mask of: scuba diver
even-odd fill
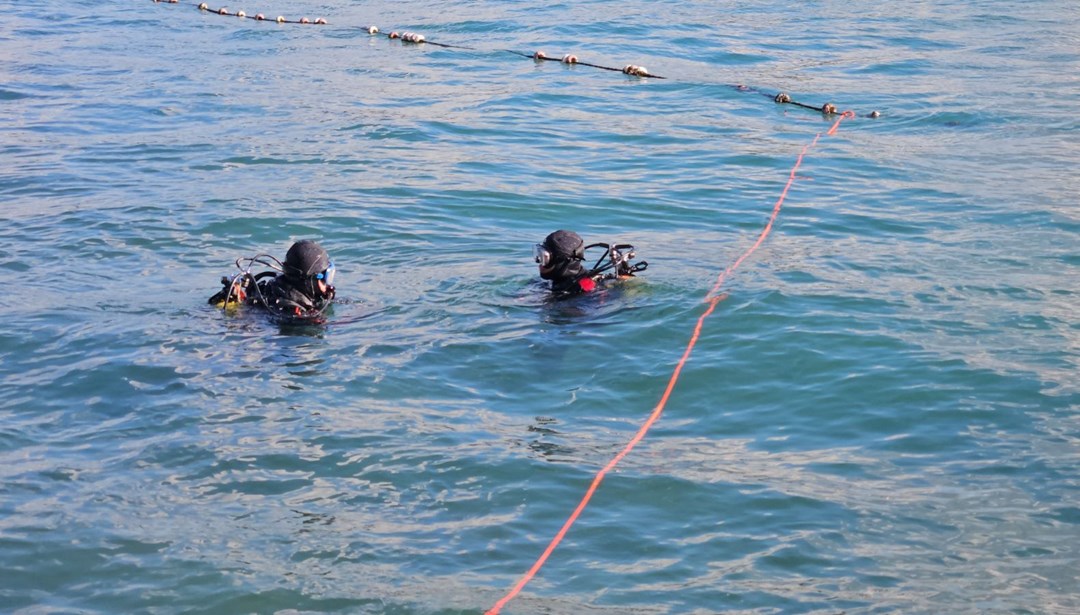
[[[573,231],[557,230],[546,237],[543,243],[534,245],[534,259],[539,268],[540,278],[551,281],[551,290],[558,295],[573,295],[595,291],[599,285],[611,280],[624,279],[646,269],[649,264],[645,261],[631,264],[635,256],[634,247],[629,244],[596,243],[585,245],[581,237]],[[603,247],[604,251],[592,267],[588,269],[584,266],[586,250]]]
[[[234,308],[240,305],[258,306],[275,317],[291,321],[319,323],[335,297],[334,276],[336,269],[327,252],[313,240],[300,240],[289,247],[284,263],[272,256],[263,254],[235,260],[239,273],[222,278],[223,289],[209,299],[208,303],[224,309]],[[256,264],[266,266],[272,270],[252,274],[251,269]]]

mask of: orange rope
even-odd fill
[[[497,615],[506,604],[520,593],[524,587],[537,573],[583,511],[605,476],[613,468],[640,442],[651,427],[658,420],[699,337],[705,320],[727,295],[715,295],[726,278],[761,245],[771,229],[807,151],[817,143],[822,133],[818,133],[810,143],[804,146],[791,170],[789,177],[772,211],[770,218],[754,244],[748,249],[730,266],[719,275],[717,281],[706,296],[707,308],[697,321],[690,339],[670,378],[662,397],[648,418],[624,448],[597,473],[580,502],[541,555],[509,592],[487,611],[485,615]],[[852,111],[845,111],[825,134],[834,135],[843,119],[856,116]]]

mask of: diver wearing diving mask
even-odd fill
[[[261,307],[274,316],[305,321],[318,321],[331,303],[336,293],[333,283],[336,268],[328,254],[316,241],[302,240],[295,243],[289,248],[284,262],[265,254],[237,259],[236,263],[241,272],[231,277],[221,278],[224,288],[209,299],[209,303],[224,308],[245,305]],[[249,272],[255,264],[265,265],[272,270],[254,274]]]
[[[583,240],[575,231],[557,230],[546,237],[543,243],[534,246],[534,261],[538,265],[540,277],[551,282],[551,290],[557,294],[570,295],[591,292],[606,281],[631,277],[636,273],[647,268],[648,262],[631,263],[635,256],[634,247],[629,244],[617,244],[597,243],[585,245]],[[586,252],[593,248],[605,248],[603,252],[591,269],[585,266]]]

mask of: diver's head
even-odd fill
[[[534,252],[535,261],[538,265],[541,278],[558,283],[567,281],[577,277],[584,273],[584,269],[581,263],[584,259],[584,243],[581,237],[575,232],[564,230],[557,230],[547,236],[542,244],[536,244]]]
[[[288,250],[283,266],[283,272],[286,279],[295,287],[300,289],[310,296],[316,298],[332,295],[335,267],[328,254],[317,242],[310,240],[302,240],[293,244]]]

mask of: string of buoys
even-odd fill
[[[549,61],[558,62],[569,65],[578,65],[591,67],[645,78],[666,79],[666,77],[650,73],[645,67],[636,65],[626,65],[623,69],[584,62],[579,60],[578,56],[571,54],[565,54],[560,57],[550,57],[542,51],[538,50],[532,54],[526,54],[514,51],[509,51],[513,54],[532,59],[538,62]]]
[[[505,50],[512,54],[531,59],[537,62],[553,61],[572,66],[583,66],[620,73],[630,76],[646,79],[668,79],[663,76],[649,72],[644,66],[628,64],[621,68],[601,65],[583,61],[576,55],[567,53],[560,56],[549,56],[544,52],[538,50],[531,54],[522,53],[517,51]],[[257,21],[271,21],[281,24],[328,25],[327,19],[321,17],[313,20],[306,17],[296,20],[290,20],[280,15],[273,19],[267,18],[262,12],[251,15],[242,10],[232,12],[226,8],[211,9],[205,1],[196,5],[200,11],[211,14],[249,19]],[[787,93],[770,94],[741,84],[730,86],[739,91],[760,93],[770,98],[777,104],[786,104],[820,112],[826,116],[835,116],[841,113],[835,104],[812,105],[793,100]],[[388,39],[416,45],[426,44],[446,48],[473,50],[476,48],[433,41],[418,33],[391,31],[386,35]],[[365,29],[372,36],[380,34],[380,29],[374,24]],[[882,114],[876,110],[864,115],[869,118],[879,118]],[[180,0],[152,0],[156,3],[178,4]]]
[[[246,11],[240,10],[233,12],[224,7],[215,9],[211,9],[205,1],[197,5],[198,10],[213,14],[249,19],[257,21],[272,21],[278,23],[311,24],[316,25],[327,25],[327,20],[321,17],[313,19],[305,17],[295,20],[290,20],[280,15],[273,19],[269,19],[262,13],[257,13],[253,15],[249,15]],[[178,4],[180,0],[152,0],[156,3]]]
[[[424,35],[405,31],[400,33],[393,31],[387,35],[387,38],[393,40],[398,39],[406,43],[420,44],[423,43],[447,48],[451,48],[473,50],[474,48],[463,46],[449,44],[427,40]],[[367,31],[373,35],[379,33],[379,29],[375,26],[370,26]]]

